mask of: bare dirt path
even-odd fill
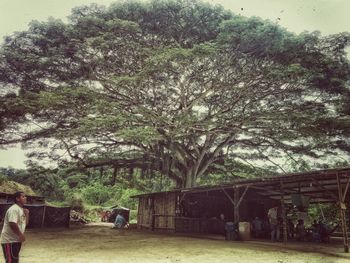
[[[120,231],[111,229],[111,225],[105,224],[96,224],[88,226],[57,230],[30,230],[27,234],[27,240],[24,245],[21,254],[21,263],[53,263],[57,262],[96,263],[104,262],[143,263],[172,263],[176,262],[201,263],[221,263],[230,262],[239,263],[243,262],[266,263],[270,262],[283,263],[303,262],[308,263],[350,263],[350,257],[342,252],[341,245],[322,246],[308,243],[302,244],[291,244],[287,246],[280,244],[275,244],[256,242],[227,242],[223,240],[213,240],[206,238],[198,238],[167,234],[158,234],[133,230]]]

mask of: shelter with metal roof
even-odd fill
[[[250,179],[237,179],[230,183],[181,189],[175,189],[171,191],[141,194],[133,197],[139,198],[138,215],[138,228],[145,228],[155,230],[162,230],[178,232],[220,233],[219,221],[214,219],[221,213],[229,220],[236,222],[249,221],[256,216],[265,217],[269,207],[280,206],[283,217],[284,242],[287,242],[287,227],[286,210],[294,205],[296,196],[303,197],[310,203],[332,203],[338,205],[345,251],[349,252],[348,229],[350,201],[349,189],[350,185],[350,168],[339,168],[272,176]]]

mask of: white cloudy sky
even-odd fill
[[[318,30],[324,35],[347,31],[350,32],[349,12],[350,10],[350,0],[208,0],[208,2],[215,4],[220,4],[238,14],[249,16],[257,16],[277,22],[282,26],[293,32],[299,33],[306,30],[311,31]],[[0,0],[0,43],[5,35],[9,35],[15,31],[26,30],[28,23],[32,20],[37,20],[42,21],[51,16],[57,18],[65,19],[70,13],[70,10],[76,6],[96,3],[106,5],[116,1],[114,0]],[[4,167],[11,166],[17,168],[24,168],[24,162],[25,158],[24,153],[18,145],[14,147],[6,150],[0,150],[0,167]]]

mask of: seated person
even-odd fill
[[[121,229],[126,228],[127,228],[129,224],[128,223],[123,216],[124,215],[118,214],[117,214],[114,224],[113,228]]]

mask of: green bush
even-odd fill
[[[139,191],[135,189],[131,188],[127,188],[129,189],[124,189],[119,192],[119,196],[117,196],[118,200],[117,201],[119,205],[132,209],[136,209],[138,199],[131,198],[131,196],[136,195],[140,192]]]
[[[84,174],[74,174],[76,175],[72,175],[67,178],[66,177],[66,182],[70,188],[74,188],[80,186],[78,185],[82,185],[88,180],[88,176]]]
[[[340,223],[339,220],[339,209],[337,205],[333,204],[311,204],[309,210],[308,210],[310,217],[311,220],[321,220],[328,223],[335,224]]]
[[[81,189],[83,199],[89,204],[94,205],[102,205],[108,201],[109,200],[110,200],[114,193],[113,192],[113,188],[111,187],[105,186],[100,183],[93,183],[95,184],[85,186],[82,190]]]
[[[81,197],[77,195],[73,195],[68,201],[69,205],[72,209],[76,211],[83,212],[85,209],[84,203],[82,198]]]
[[[92,207],[86,206],[84,212],[84,218],[85,218],[91,222],[100,222],[100,213],[104,210],[100,207]]]

